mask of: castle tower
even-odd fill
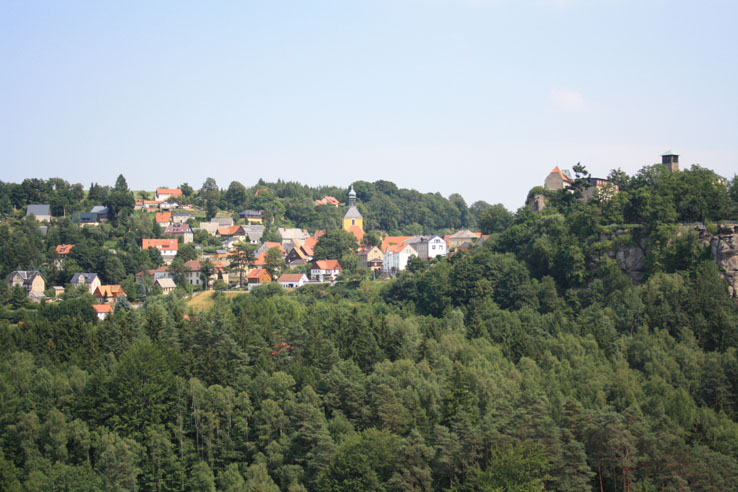
[[[680,157],[669,150],[662,155],[662,164],[668,168],[672,172],[679,171],[679,167],[678,158]]]
[[[354,190],[352,185],[348,195],[348,209],[343,218],[343,229],[354,234],[360,242],[363,237],[363,217],[356,206],[356,193]]]

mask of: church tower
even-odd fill
[[[348,209],[343,218],[343,229],[353,233],[358,237],[359,230],[363,238],[363,217],[356,206],[356,193],[354,190],[352,185],[348,195]]]

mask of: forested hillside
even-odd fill
[[[215,307],[204,313],[189,312],[181,295],[149,295],[138,310],[123,306],[103,322],[96,319],[91,295],[68,289],[62,301],[37,306],[3,286],[0,292],[0,490],[367,491],[725,491],[738,489],[738,308],[709,250],[685,223],[704,222],[707,229],[724,220],[735,220],[738,209],[738,180],[728,183],[702,167],[674,174],[654,165],[631,177],[617,171],[610,174],[620,193],[580,200],[585,178],[574,181],[573,192],[532,190],[546,195],[546,208],[538,213],[525,206],[512,214],[500,206],[465,207],[464,200],[397,189],[390,183],[355,183],[359,204],[372,229],[406,232],[477,226],[490,235],[484,243],[428,264],[416,262],[391,281],[371,281],[359,271],[333,286],[308,286],[289,293],[272,283],[229,299],[217,292]],[[22,260],[48,264],[51,247],[73,236],[93,261],[124,279],[152,260],[135,246],[151,223],[124,212],[114,222],[89,230],[63,219],[43,237],[29,219],[0,226],[0,254],[6,270]],[[312,189],[291,183],[259,184],[252,188],[191,192],[191,199],[235,212],[241,207],[264,209],[279,221],[305,227],[327,227],[341,209],[312,203],[326,194],[342,198],[344,188]],[[621,270],[613,252],[630,244],[645,245],[646,259],[642,280],[637,284]],[[20,185],[5,185],[0,204]]]

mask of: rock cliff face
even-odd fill
[[[721,271],[722,275],[728,281],[730,292],[732,297],[738,297],[738,225],[722,225],[719,229],[715,235],[709,232],[703,227],[696,228],[700,234],[700,238],[704,245],[709,245],[713,257]]]
[[[645,274],[645,245],[628,245],[630,246],[618,248],[612,255],[617,262],[623,272],[637,284],[642,282]]]
[[[731,296],[738,298],[738,224],[723,225],[719,227],[717,233],[710,233],[703,224],[693,225],[682,224],[681,228],[696,230],[703,245],[709,247],[713,258],[717,263],[722,275],[728,282]],[[643,238],[638,245],[632,244],[621,247],[608,255],[617,261],[622,271],[636,283],[641,283],[645,275],[645,265],[647,240]]]

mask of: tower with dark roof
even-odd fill
[[[669,150],[666,153],[662,154],[662,165],[666,166],[671,172],[675,172],[679,171],[679,165],[678,161],[679,155],[674,153]]]

